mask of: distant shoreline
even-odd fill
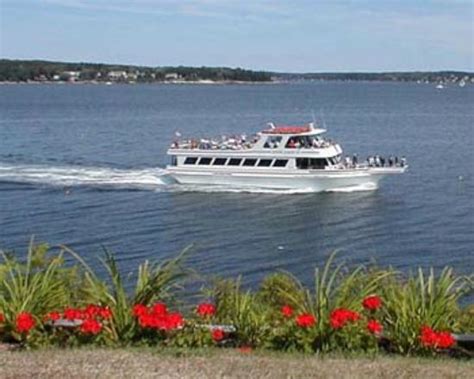
[[[238,84],[271,84],[315,81],[319,82],[334,81],[353,82],[357,81],[370,82],[409,82],[447,84],[455,83],[463,86],[467,84],[474,84],[474,72],[460,71],[431,71],[393,72],[344,72],[292,73],[248,70],[243,68],[217,67],[192,67],[186,66],[164,67],[152,67],[129,65],[120,65],[96,63],[85,63],[55,62],[39,60],[18,60],[0,59],[0,83],[43,83],[106,84],[134,84],[138,83],[163,84],[203,84],[207,85]]]
[[[474,85],[474,82],[461,85],[457,82],[421,82],[397,80],[398,81],[376,80],[353,80],[334,79],[330,80],[276,80],[265,82],[231,81],[216,81],[212,82],[208,81],[154,82],[136,82],[132,83],[126,82],[115,82],[109,83],[105,82],[83,81],[72,82],[50,81],[28,81],[24,82],[18,81],[0,81],[0,86],[39,86],[43,85],[58,86],[83,86],[87,85],[94,86],[135,86],[139,85],[162,86],[224,86],[235,85],[244,86],[248,85],[252,86],[257,85],[295,85],[302,84],[345,83],[355,83],[378,84],[410,84],[429,85],[433,86],[441,84],[445,86],[451,85],[457,86]]]

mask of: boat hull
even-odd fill
[[[378,188],[379,181],[387,175],[403,173],[405,168],[383,168],[343,170],[321,170],[319,173],[314,170],[286,172],[247,172],[243,170],[235,172],[194,170],[192,169],[185,169],[169,166],[168,169],[169,174],[180,184],[203,185],[211,185],[236,187],[311,191],[317,192],[325,191],[374,190]]]

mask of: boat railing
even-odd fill
[[[379,155],[372,156],[368,156],[365,161],[359,162],[357,155],[351,157],[347,156],[345,158],[341,159],[335,167],[346,169],[357,169],[380,168],[402,168],[407,166],[407,162],[405,157],[403,156],[400,157],[392,155],[387,158]]]

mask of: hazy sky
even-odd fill
[[[474,0],[295,0],[291,1],[275,0],[21,0],[0,0],[1,7],[0,32],[0,57],[6,58],[119,63],[158,66],[168,65],[225,66],[293,72],[348,71],[428,70],[452,69],[474,71]]]

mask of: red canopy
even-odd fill
[[[292,126],[283,125],[279,126],[274,127],[276,128],[271,129],[267,129],[263,131],[263,133],[270,134],[298,134],[305,133],[311,131],[311,130],[310,126],[304,125],[306,126]]]

